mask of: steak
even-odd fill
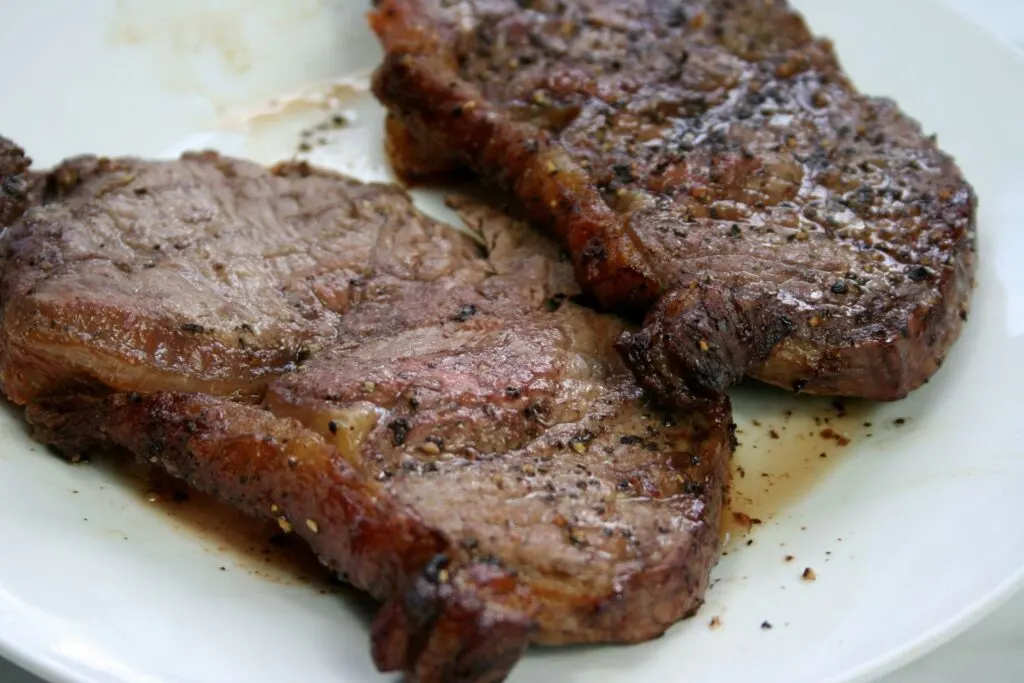
[[[387,53],[375,76],[374,91],[390,112],[388,147],[397,170],[414,179],[465,168],[512,194],[520,208],[570,250],[580,284],[606,307],[646,318],[642,330],[624,334],[619,346],[641,382],[671,403],[681,404],[716,396],[745,375],[798,391],[886,400],[902,398],[936,372],[967,316],[975,263],[975,195],[950,157],[891,101],[860,95],[843,72],[828,40],[816,38],[785,0],[380,0],[370,20]]]
[[[0,228],[9,224],[19,217],[28,206],[29,185],[26,175],[31,161],[18,146],[9,140],[0,136]]]
[[[4,391],[23,404],[36,436],[73,459],[96,450],[122,450],[303,538],[331,570],[384,603],[372,629],[373,656],[380,670],[404,670],[417,681],[500,681],[529,643],[634,642],[654,637],[699,608],[717,552],[718,528],[733,441],[727,400],[687,412],[652,408],[614,346],[625,324],[573,302],[579,293],[570,265],[551,242],[491,209],[462,203],[470,236],[416,214],[407,196],[396,187],[362,184],[297,163],[269,170],[212,154],[192,154],[170,163],[86,158],[68,161],[45,178],[41,200],[6,234],[2,297]]]

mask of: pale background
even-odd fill
[[[1024,594],[1021,594],[978,625],[942,648],[878,683],[1021,683],[1024,679]],[[997,36],[1024,51],[1024,0],[945,0],[971,19],[987,27]],[[0,683],[43,683],[39,680],[0,658]]]

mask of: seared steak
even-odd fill
[[[699,607],[717,550],[717,530],[732,443],[727,402],[688,413],[653,410],[614,347],[624,324],[578,305],[571,267],[552,244],[492,211],[463,208],[477,241],[419,215],[399,189],[363,184],[299,165],[269,170],[205,153],[173,162],[75,159],[51,174],[45,199],[9,230],[3,293],[5,390],[22,403],[38,437],[72,457],[96,449],[120,448],[255,516],[269,518],[308,541],[325,563],[353,584],[386,602],[373,627],[373,657],[382,670],[406,670],[418,681],[499,681],[529,643],[633,642],[656,636]]]
[[[0,228],[4,227],[20,216],[27,207],[28,199],[28,183],[25,174],[30,164],[30,160],[19,147],[9,140],[0,136]]]
[[[890,101],[860,95],[843,73],[828,41],[816,38],[784,0],[381,0],[371,20],[388,53],[375,78],[375,92],[391,112],[389,148],[399,171],[416,176],[465,167],[513,194],[531,217],[570,249],[580,283],[606,306],[647,318],[641,332],[624,335],[620,346],[642,382],[676,404],[716,395],[745,375],[805,392],[887,399],[901,398],[936,372],[966,317],[973,277],[975,196],[952,160]]]

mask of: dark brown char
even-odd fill
[[[29,198],[29,184],[26,175],[31,161],[18,146],[9,140],[0,136],[0,229],[9,224],[19,217],[27,209]]]

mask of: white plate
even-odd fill
[[[852,406],[846,419],[831,415],[833,427],[853,438],[846,448],[821,438],[812,419],[829,416],[827,402],[798,400],[778,392],[744,390],[736,396],[741,437],[738,509],[764,519],[747,541],[734,539],[714,575],[718,580],[699,616],[645,646],[532,652],[515,671],[514,681],[769,681],[811,683],[872,679],[945,640],[1006,598],[1021,582],[1024,565],[1024,457],[1020,388],[1024,382],[1024,202],[1024,139],[1020,132],[1024,64],[998,42],[931,0],[805,0],[798,2],[818,32],[834,37],[843,60],[863,90],[894,96],[955,154],[980,195],[981,272],[974,310],[965,333],[936,379],[906,402],[882,406]],[[196,520],[169,516],[167,503],[151,503],[122,477],[97,465],[68,467],[29,440],[14,409],[0,413],[0,653],[51,680],[98,683],[357,682],[378,680],[367,655],[367,607],[348,591],[326,590],[322,580],[298,581],[289,570],[230,549],[232,539],[195,532]],[[364,71],[377,60],[376,46],[362,25],[363,2],[252,0],[51,0],[6,6],[0,24],[0,131],[20,141],[42,165],[84,151],[160,155],[197,144],[270,161],[293,153],[300,129],[328,116],[324,107],[292,98],[283,113],[243,121],[269,99],[342,74]],[[334,133],[313,160],[369,177],[387,174],[380,155],[379,110],[364,97],[331,87],[312,90],[342,95],[335,105],[355,111],[355,124]],[[814,568],[816,582],[800,580],[804,567]]]

